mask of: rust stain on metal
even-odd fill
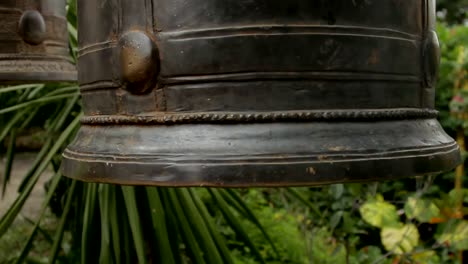
[[[325,155],[319,155],[318,158],[319,161],[324,161],[329,160],[329,157]]]
[[[368,59],[367,62],[367,64],[371,65],[375,65],[379,63],[380,57],[380,53],[378,49],[372,49],[371,54]]]
[[[316,171],[314,167],[309,167],[306,169],[307,173],[308,173],[312,175],[316,175]]]

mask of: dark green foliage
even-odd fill
[[[451,24],[462,24],[467,21],[468,17],[468,0],[437,0],[437,10],[443,14],[443,20]]]

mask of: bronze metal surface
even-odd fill
[[[273,186],[299,186],[389,179],[438,173],[452,169],[460,162],[459,148],[440,126],[434,106],[435,85],[440,54],[435,28],[435,2],[431,0],[396,1],[392,0],[366,1],[338,0],[249,0],[109,0],[103,1],[81,0],[79,4],[79,77],[85,113],[80,130],[75,140],[64,152],[63,172],[66,176],[87,181],[135,185],[240,187]]]
[[[0,84],[9,84],[39,82],[72,81],[77,81],[77,75],[75,66],[71,63],[71,59],[69,55],[67,21],[65,17],[65,0],[23,0],[19,1],[7,0],[2,0],[0,3]]]

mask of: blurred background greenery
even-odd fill
[[[0,145],[2,161],[1,190],[3,194],[13,188],[14,197],[0,217],[0,263],[242,263],[369,263],[465,263],[464,251],[468,249],[468,224],[466,220],[468,199],[467,184],[463,165],[453,172],[436,176],[377,183],[336,185],[310,188],[248,189],[223,190],[217,189],[183,189],[116,186],[80,183],[62,177],[59,171],[62,151],[77,131],[81,109],[77,84],[35,84],[0,88]],[[442,55],[436,102],[444,129],[464,146],[464,138],[468,133],[468,23],[467,18],[468,4],[466,0],[438,0],[439,33]],[[76,1],[69,0],[68,15],[72,58],[76,58]],[[24,151],[34,151],[29,162],[23,163],[24,174],[12,173],[12,168]],[[37,212],[31,216],[24,213],[23,207],[28,200],[35,199]],[[31,194],[38,188],[45,188],[44,197],[37,198]],[[13,175],[19,183],[12,186]]]

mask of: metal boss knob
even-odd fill
[[[46,36],[46,24],[44,19],[42,15],[37,11],[33,10],[29,10],[24,12],[20,19],[19,24],[19,33],[25,42],[33,45],[37,45],[41,44],[44,40]]]
[[[144,32],[138,31],[131,31],[124,34],[119,41],[121,69],[122,78],[128,90],[132,93],[143,93],[151,89],[158,71],[159,70],[157,49],[154,43]]]

